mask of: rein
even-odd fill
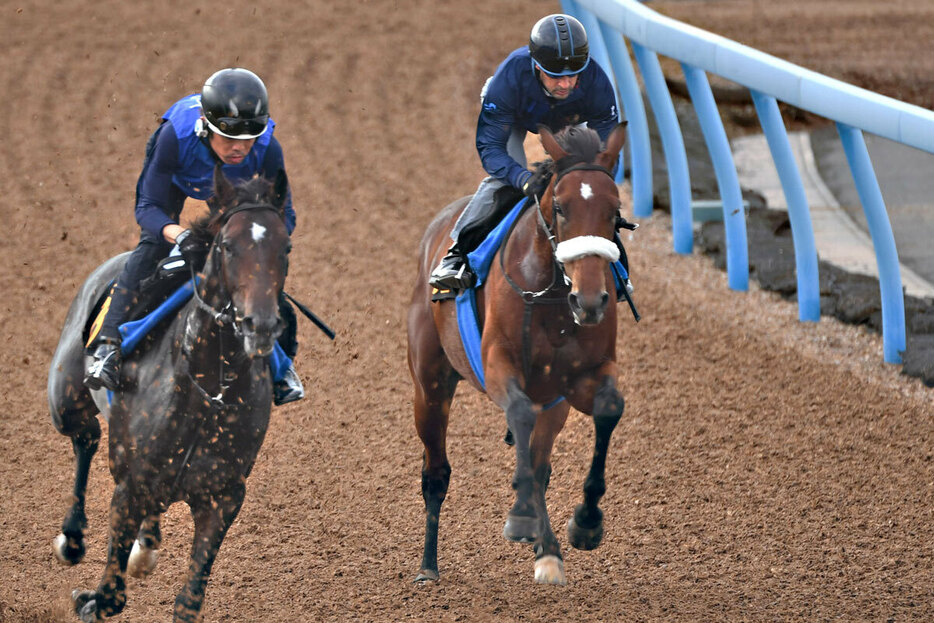
[[[234,313],[232,301],[229,297],[226,305],[220,311],[205,302],[198,291],[196,277],[193,266],[189,265],[192,281],[194,298],[199,307],[213,317],[215,323],[222,327],[227,324],[231,324],[237,337],[242,333]],[[245,202],[225,212],[220,224],[221,229],[225,226],[232,216],[240,212],[251,210],[269,210],[278,212],[277,208],[269,204],[252,202]],[[212,248],[216,247],[219,231],[212,244]]]
[[[218,374],[219,388],[217,395],[210,394],[191,373],[191,349],[188,345],[188,333],[189,327],[186,320],[186,338],[183,343],[182,356],[184,363],[184,374],[200,395],[205,405],[209,408],[208,417],[215,417],[229,406],[225,403],[224,395],[232,382],[236,379],[238,375],[225,373],[226,360],[224,344],[224,328],[228,326],[232,328],[235,337],[240,337],[243,333],[236,318],[232,300],[227,294],[225,289],[221,283],[222,292],[227,299],[226,305],[220,311],[205,301],[199,291],[198,285],[201,280],[195,272],[195,268],[189,263],[189,267],[193,296],[197,308],[207,313],[219,328],[218,336],[220,357]],[[177,489],[189,465],[190,459],[201,438],[200,420],[196,432],[186,452],[180,469],[175,479],[173,490]],[[279,212],[273,205],[249,202],[239,205],[224,213],[220,226],[221,230],[233,215],[248,210],[271,210]],[[220,234],[219,230],[211,246],[215,250]]]
[[[570,280],[566,273],[562,262],[558,260],[558,236],[556,214],[561,214],[561,209],[554,191],[561,180],[567,173],[580,170],[600,171],[613,179],[612,172],[597,164],[582,162],[568,163],[566,158],[555,165],[557,170],[553,184],[552,207],[552,224],[545,220],[538,197],[534,195],[538,228],[544,231],[546,238],[550,244],[553,270],[551,283],[545,288],[536,292],[525,290],[507,273],[504,262],[505,247],[499,251],[500,269],[507,283],[522,298],[524,305],[522,327],[522,359],[523,371],[527,379],[531,376],[531,321],[534,304],[558,304],[567,302],[566,297],[544,297],[557,288],[560,277],[564,287],[570,286]],[[521,218],[516,218],[506,236],[506,240],[509,240]]]

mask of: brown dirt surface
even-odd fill
[[[486,398],[464,385],[453,408],[449,436],[453,481],[441,516],[440,583],[415,586],[424,526],[419,474],[421,449],[412,421],[404,319],[421,231],[443,204],[474,189],[482,174],[472,142],[480,85],[506,53],[524,42],[531,24],[558,4],[403,0],[203,3],[169,0],[157,11],[146,3],[37,0],[0,7],[0,87],[6,105],[0,118],[4,263],[0,319],[7,328],[0,374],[6,381],[0,420],[0,622],[71,621],[69,593],[97,585],[106,553],[106,517],[112,487],[105,450],[93,462],[88,497],[88,554],[81,566],[63,568],[50,550],[70,500],[73,466],[70,442],[52,428],[44,395],[47,370],[69,302],[89,270],[137,241],[131,206],[144,144],[161,112],[221,66],[246,65],[266,79],[299,214],[288,288],[338,330],[333,344],[305,322],[297,364],[310,396],[275,412],[240,515],[226,538],[208,588],[203,621],[462,621],[933,620],[934,465],[931,391],[882,362],[881,338],[839,322],[799,323],[795,305],[757,288],[735,293],[706,257],[673,254],[669,221],[663,213],[644,220],[628,244],[642,323],[620,313],[621,384],[628,406],[609,453],[605,543],[592,553],[571,550],[562,527],[580,496],[593,438],[590,420],[574,412],[555,449],[549,508],[567,559],[568,587],[534,586],[531,548],[504,541],[500,532],[511,501],[512,450],[503,445],[504,417]],[[933,93],[926,47],[933,21],[926,0],[883,3],[722,1],[652,5],[765,50],[906,99]],[[128,581],[128,606],[114,621],[166,621],[183,578],[193,530],[187,508],[177,504],[165,515],[163,556],[153,577]],[[891,66],[872,54],[905,55],[913,62]]]
[[[655,11],[817,72],[897,99],[927,108],[934,108],[934,74],[923,43],[934,37],[934,4],[920,0],[891,0],[885,3],[874,0],[657,0],[647,5]]]

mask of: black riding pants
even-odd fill
[[[156,238],[146,231],[142,231],[138,245],[132,252],[117,279],[108,312],[102,324],[98,339],[120,342],[119,326],[125,321],[127,314],[137,301],[139,285],[143,279],[153,274],[159,262],[168,255],[173,246],[162,238]]]

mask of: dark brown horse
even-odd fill
[[[616,289],[609,265],[620,254],[612,241],[621,200],[611,173],[624,140],[624,125],[613,130],[604,149],[595,131],[571,127],[554,136],[545,128],[540,128],[541,142],[553,162],[554,177],[539,206],[533,205],[522,213],[491,265],[489,276],[477,296],[477,314],[483,331],[480,346],[486,394],[505,412],[508,428],[515,441],[516,463],[512,484],[517,497],[504,526],[504,536],[515,541],[534,542],[536,583],[565,584],[562,554],[548,516],[545,495],[551,473],[551,454],[554,441],[566,422],[570,406],[593,417],[596,434],[590,472],[584,484],[584,498],[568,523],[569,542],[578,549],[593,549],[601,542],[603,531],[602,512],[597,505],[605,492],[605,463],[610,437],[622,414],[624,401],[617,389],[616,338],[617,334]],[[421,242],[418,275],[408,315],[408,362],[415,386],[414,409],[416,430],[423,443],[422,490],[426,508],[424,553],[417,581],[438,580],[437,552],[439,517],[452,472],[446,454],[446,433],[451,403],[459,380],[466,379],[477,389],[485,389],[470,365],[459,333],[455,301],[432,302],[428,275],[448,246],[450,230],[469,197],[448,205],[431,224]]]
[[[245,483],[265,436],[272,402],[269,366],[266,359],[284,325],[278,313],[278,296],[284,287],[290,243],[284,220],[283,203],[287,186],[283,173],[274,184],[259,177],[234,187],[217,168],[215,172],[215,193],[210,214],[192,226],[192,234],[204,242],[208,257],[195,295],[161,335],[147,340],[136,353],[123,360],[122,387],[109,402],[106,390],[89,391],[82,383],[85,366],[85,325],[92,310],[128,256],[116,256],[97,269],[81,287],[70,309],[49,373],[48,395],[52,419],[58,431],[71,437],[76,459],[74,499],[54,548],[61,562],[74,565],[84,557],[85,495],[89,465],[102,433],[96,414],[108,417],[110,469],[116,484],[111,503],[107,563],[96,591],[73,592],[75,610],[82,621],[97,621],[120,612],[126,604],[125,574],[134,549],[131,571],[140,576],[151,570],[160,539],[159,518],[172,502],[185,501],[192,511],[195,530],[187,582],[175,600],[174,621],[198,621],[209,574],[219,548],[244,499]]]

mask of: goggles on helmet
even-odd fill
[[[213,122],[206,117],[207,124],[212,131],[225,137],[235,139],[247,139],[256,138],[263,134],[267,126],[268,120],[268,115],[260,115],[262,116],[248,119],[244,119],[233,117],[222,117],[217,119]]]
[[[556,77],[574,75],[579,73],[585,69],[588,64],[590,59],[589,54],[585,55],[577,55],[544,60],[544,61],[535,60],[535,65],[549,76]]]

